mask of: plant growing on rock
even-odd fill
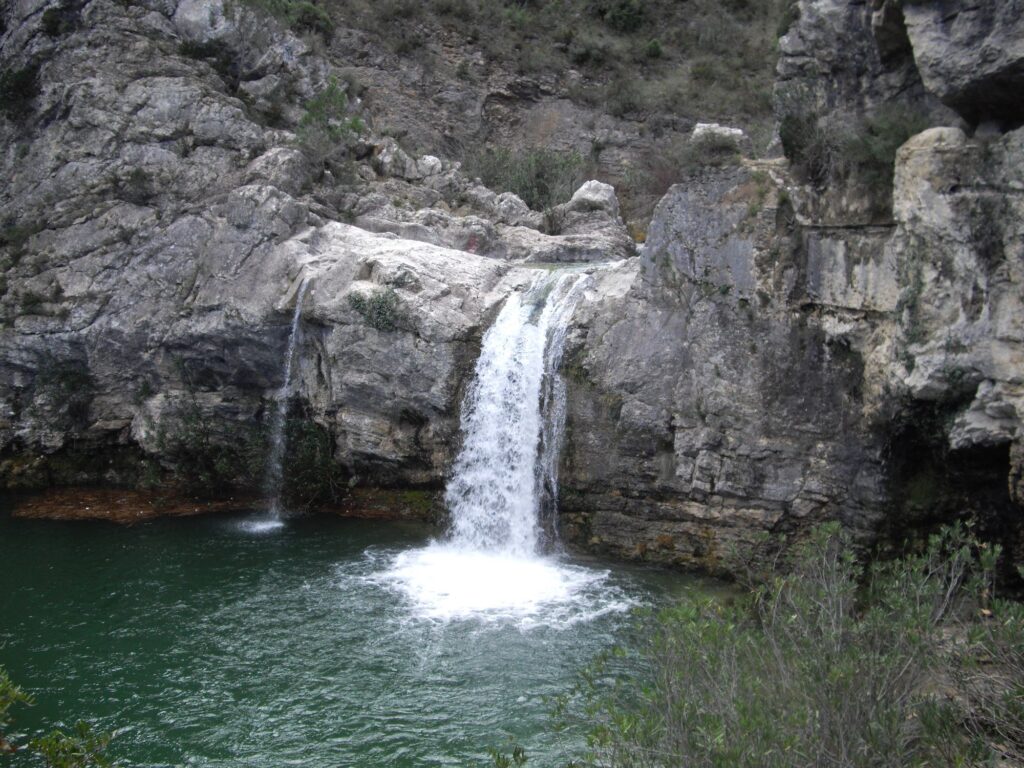
[[[248,6],[271,15],[296,31],[321,34],[325,39],[329,39],[334,33],[334,22],[328,12],[314,3],[307,0],[240,0]]]
[[[22,744],[17,743],[18,737],[7,732],[11,722],[10,709],[18,704],[33,705],[34,699],[14,684],[5,668],[0,665],[0,754],[12,754],[24,751],[34,755],[45,768],[114,768],[115,763],[105,755],[113,734],[95,731],[90,724],[79,720],[71,733],[56,729],[43,736]]]
[[[39,93],[38,76],[38,66],[30,65],[20,69],[7,69],[0,71],[0,108],[9,119],[16,120],[23,120],[31,114],[33,101]]]
[[[349,114],[347,94],[336,77],[332,77],[324,89],[307,102],[305,112],[299,123],[298,136],[301,149],[316,163],[321,165],[333,158],[347,153],[353,140],[366,129],[359,116]]]
[[[464,172],[471,177],[478,177],[487,186],[498,191],[516,193],[531,209],[543,211],[568,200],[583,181],[585,166],[583,158],[578,152],[563,152],[552,150],[534,150],[516,151],[506,148],[496,148],[467,155],[463,161]]]
[[[351,307],[362,316],[366,323],[377,330],[386,332],[396,330],[398,326],[399,316],[398,308],[399,304],[399,298],[396,292],[390,288],[385,288],[368,295],[354,292],[349,294],[348,300]]]

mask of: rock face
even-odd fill
[[[937,3],[905,3],[903,11],[908,36],[913,47],[915,62],[926,87],[971,123],[992,120],[1018,126],[1024,123],[1024,106],[1021,102],[1020,90],[1024,82],[1024,4],[1017,0],[985,0],[967,3],[960,0],[948,0]]]
[[[938,519],[971,516],[1021,558],[1024,433],[1024,130],[1019,127],[1019,18],[1015,4],[898,3],[893,0],[800,0],[800,18],[782,40],[776,98],[782,144],[794,161],[728,158],[694,172],[661,199],[638,259],[611,185],[590,180],[565,203],[540,213],[467,177],[449,158],[412,154],[390,137],[351,134],[358,90],[338,79],[316,43],[244,8],[200,0],[63,3],[56,18],[45,0],[24,0],[8,9],[0,51],[10,101],[0,117],[0,226],[0,479],[9,488],[80,482],[141,487],[174,475],[202,474],[208,487],[252,485],[247,469],[280,386],[294,303],[303,296],[294,378],[296,418],[313,428],[326,473],[354,494],[441,487],[457,447],[460,405],[485,327],[538,263],[606,262],[573,319],[562,367],[568,386],[567,432],[561,466],[563,535],[574,544],[622,556],[734,574],[822,520],[838,519],[864,542]],[[493,113],[557,99],[521,84],[490,105]],[[750,145],[731,130],[708,122],[697,131],[704,144]],[[888,108],[907,108],[931,127],[897,134]],[[836,152],[865,146],[893,162],[847,161]],[[833,153],[808,170],[808,157],[823,146]],[[320,119],[326,93],[338,111]]]
[[[196,0],[146,5],[94,0],[71,13],[69,27],[52,36],[42,28],[43,2],[18,4],[1,45],[7,69],[39,63],[33,97],[25,113],[0,117],[3,152],[3,288],[0,300],[0,475],[9,487],[75,482],[139,484],[166,471],[183,471],[180,454],[228,467],[215,480],[240,480],[236,456],[265,418],[278,387],[298,282],[308,278],[294,385],[306,417],[331,437],[334,459],[354,486],[429,487],[440,485],[457,436],[459,402],[482,332],[506,294],[525,278],[516,262],[581,260],[633,254],[612,188],[596,183],[587,186],[590,203],[567,204],[565,235],[542,235],[543,217],[512,194],[495,194],[464,177],[452,163],[431,156],[411,157],[392,139],[362,138],[341,161],[308,138],[300,105],[337,83],[314,44],[245,9]],[[336,173],[358,177],[340,184]]]
[[[765,170],[724,170],[673,188],[660,204],[640,264],[631,263],[606,276],[598,299],[586,305],[570,362],[570,413],[562,509],[569,535],[618,555],[734,573],[743,569],[764,534],[797,531],[811,522],[836,517],[863,533],[876,526],[884,493],[878,451],[861,418],[863,362],[818,316],[800,311],[807,266],[781,255],[795,247],[775,185]]]

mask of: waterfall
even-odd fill
[[[280,496],[283,478],[283,462],[287,441],[286,431],[288,406],[291,393],[291,385],[293,362],[297,340],[300,333],[302,305],[309,278],[304,277],[298,286],[295,297],[295,304],[284,362],[282,383],[275,396],[276,407],[273,412],[270,427],[270,445],[265,470],[264,491],[271,500],[271,517],[279,520],[281,516]]]
[[[580,294],[586,276],[575,272],[555,272],[536,279],[525,291],[512,295],[484,337],[473,383],[464,403],[461,425],[464,441],[444,497],[452,518],[452,541],[460,546],[482,550],[501,551],[520,556],[536,553],[541,531],[539,520],[542,499],[557,493],[557,463],[564,421],[564,383],[556,372],[564,346],[567,323]]]
[[[553,518],[558,486],[557,466],[565,422],[565,383],[558,374],[569,320],[590,278],[580,271],[565,270],[539,274],[526,288],[510,296],[483,340],[473,379],[463,405],[461,424],[463,441],[444,496],[452,518],[448,540],[421,549],[399,553],[379,580],[409,596],[419,616],[432,620],[473,619],[514,619],[525,627],[543,624],[566,626],[625,606],[601,591],[608,572],[567,564],[561,558],[541,555],[543,529],[542,512]]]

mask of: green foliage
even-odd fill
[[[660,59],[664,54],[662,46],[658,39],[651,39],[644,48],[644,55],[649,59]]]
[[[738,165],[741,160],[741,153],[737,141],[730,137],[706,132],[695,139],[688,138],[667,142],[646,157],[641,178],[631,180],[632,185],[643,189],[650,194],[660,197],[673,185],[696,175],[709,168],[720,168]]]
[[[1023,610],[1002,605],[1004,623],[982,623],[976,646],[963,648],[963,657],[991,659],[995,648],[1005,649],[997,675],[989,667],[978,690],[988,691],[984,704],[962,709],[956,698],[933,693],[930,681],[954,668],[969,668],[962,658],[954,665],[945,653],[947,633],[967,616],[973,601],[989,594],[988,573],[998,554],[985,549],[958,527],[933,537],[924,553],[864,568],[853,558],[850,543],[835,524],[818,528],[797,550],[788,575],[776,576],[748,596],[732,602],[694,599],[657,614],[650,633],[586,670],[577,689],[556,703],[560,727],[581,723],[588,729],[588,766],[686,766],[690,768],[762,768],[979,766],[988,763],[992,743],[1021,745]]]
[[[0,755],[14,751],[15,747],[12,741],[13,737],[7,733],[11,722],[10,709],[17,704],[25,704],[32,705],[33,699],[11,680],[5,668],[0,665]]]
[[[115,194],[122,200],[141,206],[146,205],[153,200],[156,194],[156,184],[150,173],[143,168],[135,167],[126,175],[116,178],[114,182]]]
[[[594,11],[613,29],[620,32],[632,32],[637,30],[643,23],[645,16],[643,3],[639,0],[598,0],[593,5]]]
[[[47,768],[110,768],[115,764],[105,755],[112,737],[110,733],[95,732],[91,725],[84,721],[78,721],[70,734],[57,729],[29,743],[30,749],[37,753]]]
[[[45,10],[41,18],[41,28],[48,37],[58,37],[73,31],[76,25],[76,13],[68,7],[69,3],[63,3],[58,7],[52,7]]]
[[[928,121],[924,115],[904,106],[896,104],[883,106],[864,120],[854,135],[849,138],[846,149],[849,156],[849,163],[859,170],[861,175],[873,189],[891,191],[897,149],[911,137],[928,127]]]
[[[329,13],[318,5],[308,0],[240,0],[247,5],[275,17],[294,30],[301,32],[306,32],[319,34],[326,39],[330,39],[334,31],[334,23]]]
[[[795,0],[789,0],[785,4],[783,11],[779,18],[776,34],[780,38],[787,34],[792,26],[800,17],[799,3]]]
[[[221,423],[216,424],[202,414],[194,403],[187,403],[169,417],[172,423],[169,429],[161,433],[159,443],[160,455],[172,465],[175,482],[187,492],[215,498],[238,488],[255,487],[261,478],[266,454],[266,442],[262,433],[258,428],[246,425]]]
[[[577,152],[563,152],[543,149],[537,150],[514,151],[506,148],[496,148],[468,155],[463,162],[463,170],[469,177],[478,177],[490,188],[503,192],[507,191],[516,194],[532,209],[542,211],[567,201],[583,181],[585,165],[582,156]]]
[[[514,745],[508,754],[503,751],[495,748],[491,748],[487,751],[492,760],[492,765],[496,768],[519,768],[527,763],[528,759],[524,749],[519,745]]]
[[[36,234],[47,228],[44,221],[35,221],[20,224],[12,223],[0,228],[0,248],[7,248],[12,258],[12,262],[16,264],[25,253],[29,239]]]
[[[343,468],[334,458],[334,440],[330,432],[307,416],[287,419],[286,426],[287,447],[284,459],[282,495],[286,505],[290,510],[311,509],[340,501],[348,492],[347,480]]]
[[[366,129],[360,117],[348,114],[348,97],[336,77],[332,77],[324,89],[307,102],[305,112],[299,123],[298,135],[300,144],[305,152],[317,163],[323,163],[333,157],[346,153],[354,139]]]
[[[886,105],[860,119],[825,117],[798,105],[785,111],[780,121],[780,138],[785,153],[796,169],[807,181],[821,188],[838,181],[852,180],[864,186],[881,201],[879,207],[886,209],[890,206],[895,159],[898,148],[909,138],[928,126],[925,116],[900,105]]]
[[[91,725],[83,721],[77,722],[72,733],[56,730],[25,744],[17,744],[18,736],[7,732],[11,723],[10,708],[18,704],[32,705],[35,701],[19,687],[12,682],[5,668],[0,665],[0,755],[28,750],[44,768],[113,768],[116,764],[105,754],[113,735],[93,730]]]
[[[68,359],[61,359],[51,355],[46,355],[39,361],[35,378],[35,397],[51,404],[73,422],[80,424],[86,421],[94,390],[94,383],[85,362]],[[30,300],[37,304],[45,301],[45,297],[36,296]],[[24,305],[28,297],[24,295],[22,301]]]
[[[31,65],[20,69],[7,69],[0,71],[0,108],[7,117],[13,120],[23,120],[31,114],[33,101],[39,93],[38,76],[38,66]]]
[[[214,40],[201,42],[185,40],[179,46],[179,53],[189,58],[208,62],[228,84],[231,89],[236,88],[240,77],[239,65],[233,53],[222,41]]]
[[[349,294],[348,298],[350,306],[361,315],[367,324],[379,331],[387,332],[397,330],[400,317],[398,309],[399,303],[399,298],[396,292],[390,288],[385,288],[368,295],[353,292]]]

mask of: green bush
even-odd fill
[[[329,14],[322,8],[309,2],[303,1],[293,3],[289,11],[289,21],[292,27],[300,31],[317,33],[328,40],[333,34],[334,30],[334,24]]]
[[[390,287],[376,291],[368,296],[360,293],[350,293],[348,297],[350,306],[361,315],[367,324],[379,331],[388,332],[398,329],[399,313],[399,298],[396,292]]]
[[[39,93],[38,76],[38,66],[31,65],[20,69],[7,69],[0,72],[0,108],[10,119],[17,120],[25,119],[31,114],[33,101]]]
[[[663,55],[663,49],[660,41],[656,39],[651,39],[644,48],[644,55],[650,59],[660,59]]]
[[[731,602],[693,599],[659,613],[649,632],[586,672],[576,690],[558,701],[556,709],[560,728],[580,723],[587,728],[590,751],[583,764],[597,766],[686,766],[690,768],[766,768],[979,766],[988,764],[994,743],[1007,755],[1022,747],[1024,612],[1019,604],[992,604],[996,622],[969,623],[978,645],[962,644],[951,659],[948,637],[964,624],[991,589],[987,574],[998,556],[955,528],[933,537],[924,553],[863,568],[851,553],[850,543],[835,524],[819,528],[796,552],[789,574],[775,577],[749,595]],[[933,681],[947,679],[951,668],[971,668],[961,657],[1000,661],[998,668],[983,668],[984,703],[962,708],[960,696],[937,693]]]
[[[44,12],[41,18],[41,26],[44,33],[50,37],[58,37],[73,30],[75,25],[72,16],[62,8],[51,7]]]
[[[786,112],[780,121],[780,139],[785,153],[799,173],[812,184],[822,187],[837,181],[852,181],[866,186],[881,201],[880,208],[889,206],[897,149],[908,139],[928,126],[928,121],[924,115],[898,105],[886,105],[860,119],[825,117],[799,106]]]
[[[266,13],[278,19],[291,28],[297,31],[318,33],[328,40],[334,33],[334,22],[327,11],[309,0],[240,0],[247,5]]]
[[[262,479],[267,455],[267,440],[262,430],[257,426],[230,422],[217,423],[202,412],[192,392],[189,388],[181,402],[161,421],[158,442],[159,455],[170,464],[173,483],[185,492],[207,497],[216,497],[238,489],[257,487]]]
[[[211,40],[206,42],[184,41],[180,44],[178,50],[181,55],[194,59],[208,62],[221,76],[232,90],[236,89],[240,79],[240,67],[234,54],[223,42]]]
[[[4,667],[0,666],[0,754],[27,751],[38,759],[37,763],[49,768],[113,768],[116,764],[105,754],[113,735],[96,731],[86,722],[78,721],[70,734],[60,730],[55,730],[26,744],[18,744],[15,737],[7,732],[11,722],[10,709],[17,704],[33,705],[34,699],[13,683]]]
[[[640,0],[599,0],[594,5],[594,11],[613,29],[620,32],[633,32],[641,26],[644,20],[644,6]]]
[[[331,77],[326,87],[306,103],[306,109],[300,121],[297,133],[300,145],[313,162],[321,164],[333,157],[337,157],[347,153],[352,142],[366,129],[360,117],[348,114],[348,97],[336,77]]]
[[[846,147],[850,164],[859,170],[862,178],[874,189],[891,191],[897,150],[910,138],[928,127],[928,119],[922,114],[902,105],[885,105],[864,119],[855,134],[848,139]]]
[[[293,510],[307,510],[338,502],[347,494],[348,488],[344,469],[334,458],[334,438],[328,430],[315,422],[307,414],[300,417],[289,418],[286,423],[287,446],[283,464],[283,478],[282,497],[287,508]]]
[[[463,161],[463,170],[469,177],[478,177],[486,186],[501,192],[507,191],[516,194],[532,209],[542,211],[567,201],[583,181],[585,166],[582,156],[576,152],[563,152],[552,150],[535,150],[515,151],[505,148],[495,148],[467,155]]]

